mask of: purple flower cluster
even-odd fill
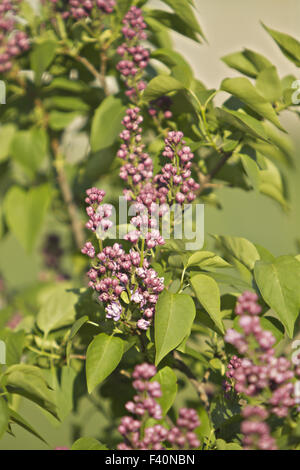
[[[19,56],[30,48],[30,43],[27,35],[25,32],[17,30],[17,25],[15,16],[18,12],[18,6],[19,0],[3,0],[0,6],[0,73],[5,73],[11,70],[13,63],[13,59]]]
[[[276,340],[275,339],[271,332],[262,329],[260,323],[259,315],[261,312],[261,307],[258,303],[258,298],[257,294],[246,291],[237,299],[237,303],[235,309],[235,313],[240,316],[239,320],[239,324],[243,331],[243,333],[239,333],[234,329],[228,329],[224,340],[236,347],[240,354],[245,354],[249,347],[249,342],[253,339],[257,342],[257,347],[264,351],[270,351]]]
[[[200,187],[191,176],[191,160],[195,157],[189,146],[187,146],[182,132],[170,131],[165,141],[165,147],[162,155],[172,161],[164,165],[161,172],[154,177],[154,184],[156,185],[160,204],[163,204],[167,202],[171,203],[175,200],[177,204],[191,203],[196,197],[196,193]]]
[[[92,267],[88,272],[89,282],[89,286],[98,293],[98,300],[104,304],[107,318],[119,321],[123,313],[125,314],[125,307],[123,307],[122,295],[125,290],[131,304],[131,308],[138,317],[136,325],[140,330],[147,330],[155,313],[155,306],[158,299],[158,295],[164,288],[163,278],[159,278],[155,270],[151,268],[146,257],[142,258],[140,252],[133,248],[127,254],[119,243],[105,247],[100,253],[96,254],[96,250],[91,242],[87,242],[81,251],[92,259]],[[88,204],[87,211],[90,219],[86,226],[94,232],[99,233],[99,226],[101,229],[108,227],[108,221],[107,216],[110,213],[105,204],[101,205],[105,193],[97,188],[92,188],[87,191],[86,203]],[[149,246],[150,240],[146,239],[146,245]],[[139,236],[142,232],[138,232]]]
[[[86,190],[87,196],[85,201],[88,205],[86,209],[87,215],[89,216],[89,220],[86,224],[86,227],[90,230],[94,232],[99,228],[104,232],[108,230],[113,224],[109,219],[112,214],[112,206],[108,204],[100,205],[105,195],[104,191],[94,187]],[[88,254],[86,251],[84,254]],[[93,257],[94,255],[90,256]]]
[[[147,153],[144,152],[144,146],[141,142],[142,138],[141,134],[142,132],[140,125],[143,121],[143,117],[139,114],[141,110],[137,107],[127,109],[126,114],[122,122],[125,128],[120,135],[123,142],[118,152],[117,156],[126,162],[120,169],[120,176],[122,180],[126,181],[133,190],[135,194],[138,194],[143,183],[150,181],[153,175],[153,164],[152,160]]]
[[[160,424],[156,424],[143,430],[142,427],[141,419],[150,418],[157,420],[162,420],[162,411],[160,406],[155,399],[162,396],[161,388],[158,381],[148,381],[153,378],[157,372],[155,366],[145,363],[136,366],[132,375],[133,379],[133,387],[137,393],[134,398],[125,405],[126,409],[137,417],[124,416],[118,429],[124,438],[124,442],[118,445],[118,450],[160,450],[164,449],[163,443],[169,443],[174,448],[187,449],[191,449],[199,447],[200,443],[194,431],[200,424],[198,416],[195,410],[184,408],[179,411],[179,416],[176,425],[169,430]]]
[[[256,293],[249,291],[245,291],[242,295],[238,297],[237,302],[235,309],[235,313],[238,315],[242,315],[246,313],[250,314],[251,315],[258,315],[261,313],[262,309],[260,305],[258,303],[258,297]]]
[[[270,435],[270,429],[267,423],[263,422],[268,418],[268,414],[266,410],[260,407],[256,406],[247,406],[243,411],[243,416],[244,420],[241,425],[241,430],[244,435],[243,442],[244,450],[277,450],[275,439]]]
[[[91,17],[92,11],[97,9],[106,14],[111,14],[114,10],[116,4],[115,0],[69,0],[66,2],[59,0],[50,0],[52,4],[54,4],[57,10],[61,12],[63,19],[71,17],[76,20],[78,20]]]
[[[159,245],[164,245],[165,241],[157,228],[158,224],[159,208],[153,203],[151,207],[151,214],[148,214],[147,208],[143,204],[136,202],[132,206],[135,210],[137,215],[131,218],[130,223],[136,227],[136,229],[126,234],[124,238],[134,244],[137,244],[139,241],[144,239],[145,246],[148,250],[152,250],[154,248]]]
[[[225,388],[227,392],[233,387],[236,392],[244,394],[249,397],[261,395],[263,399],[266,394],[266,404],[272,413],[280,417],[288,416],[289,409],[295,406],[295,400],[293,396],[293,391],[294,387],[292,382],[295,377],[295,371],[293,366],[289,360],[284,357],[276,357],[274,347],[275,339],[271,332],[263,330],[260,324],[260,320],[257,314],[261,311],[256,294],[246,292],[239,298],[235,311],[240,315],[239,324],[244,333],[240,333],[233,329],[226,330],[225,341],[233,345],[243,357],[233,356],[228,365],[228,369],[226,375],[229,381],[225,382]]]
[[[124,142],[121,147],[118,153],[119,157],[128,161],[122,168],[121,166],[120,177],[128,183],[131,188],[124,191],[125,197],[130,201],[135,200],[149,208],[154,204],[162,206],[166,204],[171,205],[175,202],[180,205],[193,202],[200,186],[191,176],[191,168],[194,155],[184,141],[182,132],[170,131],[165,141],[165,147],[162,155],[172,161],[164,165],[160,173],[152,177],[153,169],[152,161],[148,154],[143,152],[144,146],[140,144],[142,129],[138,127],[143,118],[138,119],[138,114],[139,108],[133,109],[129,109],[125,118],[125,122],[126,128],[120,135]],[[134,115],[134,121],[126,119],[130,115]],[[128,123],[132,128],[128,130]]]
[[[122,58],[117,65],[117,69],[125,80],[126,87],[128,88],[126,95],[133,99],[142,91],[146,88],[146,85],[142,78],[144,71],[148,64],[150,56],[150,52],[140,44],[140,40],[144,40],[148,37],[145,31],[146,25],[141,10],[134,5],[127,13],[124,18],[122,31],[124,38],[124,42],[118,47],[117,52]]]
[[[184,140],[182,132],[170,131],[165,141],[163,156],[172,161],[165,164],[160,173],[153,177],[153,162],[149,155],[144,151],[145,147],[142,141],[142,126],[143,118],[138,107],[132,107],[127,110],[126,115],[122,122],[125,128],[120,135],[123,142],[118,152],[118,157],[125,161],[120,170],[120,177],[129,185],[124,191],[125,197],[130,201],[135,201],[142,204],[152,211],[153,205],[162,206],[166,205],[190,203],[195,199],[199,186],[191,176],[191,160],[195,157]],[[140,41],[146,38],[145,30],[146,26],[140,9],[132,7],[126,15],[123,21],[124,25],[122,31],[126,41],[117,49],[123,60],[119,62],[118,69],[127,80],[126,84],[129,88],[129,96],[136,96],[144,87],[144,83],[139,89],[141,73],[149,61],[149,53],[141,46]],[[169,110],[171,103],[170,98],[164,96],[151,103],[150,114],[155,116],[157,107],[163,110],[165,118],[171,118],[172,114]],[[130,234],[129,240],[135,243],[138,238],[138,232]],[[151,239],[150,244],[154,244]]]

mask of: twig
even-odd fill
[[[101,61],[100,78],[100,82],[106,96],[110,95],[109,94],[108,88],[107,86],[106,77],[107,61],[108,59],[105,51],[103,50],[101,53],[100,57]]]
[[[75,241],[78,249],[82,248],[85,239],[82,225],[77,213],[77,208],[74,202],[72,192],[68,181],[66,175],[64,167],[64,160],[60,154],[59,149],[59,145],[57,139],[52,140],[52,148],[54,153],[55,161],[55,165],[57,173],[57,177],[58,183],[60,187],[64,202],[65,202],[70,220]]]
[[[67,54],[69,55],[75,59],[87,68],[97,80],[101,83],[102,83],[102,76],[92,64],[84,57],[77,55]]]
[[[195,389],[199,397],[204,404],[205,407],[207,411],[209,410],[210,406],[209,400],[205,390],[203,384],[199,383],[196,377],[192,371],[189,368],[181,359],[179,354],[175,351],[174,350],[173,356],[175,360],[175,362],[174,366],[179,370],[184,373],[191,383]]]
[[[201,195],[204,190],[211,187],[215,187],[216,185],[211,183],[211,182],[216,176],[229,159],[233,154],[232,152],[228,152],[228,153],[225,152],[220,149],[219,151],[222,155],[222,157],[218,162],[216,166],[206,175],[205,175],[199,171],[198,172],[198,176],[200,184],[200,188],[197,194],[198,196]]]

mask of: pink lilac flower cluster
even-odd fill
[[[191,176],[191,168],[192,164],[191,160],[195,157],[189,146],[187,146],[182,132],[170,131],[165,141],[165,147],[162,155],[172,161],[164,165],[161,172],[155,176],[153,181],[157,188],[159,200],[161,204],[174,201],[179,204],[190,203],[196,198],[196,193],[200,187]]]
[[[144,259],[136,249],[132,248],[127,254],[119,243],[105,247],[100,253],[96,254],[95,248],[91,242],[87,242],[83,248],[82,253],[87,255],[93,260],[92,267],[88,272],[89,282],[89,286],[98,293],[98,300],[104,304],[107,318],[118,322],[125,311],[121,297],[125,290],[133,308],[138,311],[138,317],[136,325],[139,329],[144,330],[148,329],[155,312],[155,306],[158,299],[158,295],[164,288],[164,282],[163,278],[159,278],[155,270],[151,268],[149,262],[143,253]],[[105,193],[97,188],[92,188],[87,191],[86,203],[88,204],[87,212],[90,217],[87,227],[94,232],[99,233],[98,228],[103,228],[103,220],[105,223],[104,228],[107,228],[107,218],[108,212],[100,209],[108,205],[101,205]],[[146,239],[146,245],[150,241]]]
[[[193,154],[183,138],[182,132],[170,131],[165,140],[165,148],[162,156],[172,161],[165,164],[160,173],[153,177],[153,165],[152,160],[144,150],[145,147],[142,142],[142,126],[143,118],[140,113],[140,109],[136,106],[128,109],[122,122],[125,128],[120,135],[123,142],[118,152],[118,157],[125,161],[120,171],[120,177],[129,185],[124,191],[125,197],[130,201],[135,201],[144,205],[149,209],[155,204],[161,206],[165,205],[191,203],[196,197],[199,186],[191,176],[191,170]],[[141,10],[133,6],[124,18],[124,26],[122,30],[127,42],[118,48],[119,54],[127,58],[128,54],[133,54],[130,60],[122,60],[118,65],[119,71],[125,76],[136,78],[138,68],[135,64],[135,60],[142,70],[148,62],[142,58],[142,54],[135,55],[135,47],[142,47],[139,42],[147,37],[145,31],[146,25],[143,19]],[[171,103],[170,98],[163,96],[151,104],[150,113],[154,114],[155,107],[165,108],[165,117],[170,119],[172,114],[168,109]],[[130,93],[137,95],[141,90],[131,82]],[[146,50],[144,56],[149,55]]]
[[[145,147],[141,142],[142,138],[141,134],[143,129],[140,126],[143,121],[143,118],[140,114],[140,109],[137,107],[127,109],[126,114],[122,122],[125,128],[121,133],[120,136],[123,142],[117,154],[119,158],[120,158],[126,162],[120,169],[120,175],[121,179],[127,182],[132,189],[133,187],[134,194],[138,194],[143,183],[150,181],[153,175],[153,164],[152,160],[147,153],[143,152]]]
[[[268,417],[268,412],[264,409],[260,407],[256,406],[246,406],[242,413],[244,419],[241,425],[241,430],[244,436],[243,441],[243,446],[244,450],[277,450],[275,439],[270,435],[270,429],[268,425],[265,421]]]
[[[105,14],[111,14],[114,10],[116,4],[115,0],[69,0],[65,1],[59,0],[50,0],[55,7],[62,15],[63,19],[71,17],[76,20],[78,20],[91,17],[92,11],[97,9],[101,12]]]
[[[144,248],[151,250],[157,246],[165,244],[165,240],[161,235],[158,229],[158,220],[160,213],[159,208],[156,204],[152,203],[150,215],[147,208],[143,204],[139,203],[135,203],[130,207],[136,211],[136,216],[132,217],[130,221],[131,225],[135,226],[137,228],[124,236],[125,239],[129,241],[135,245],[140,241],[144,239]]]
[[[165,140],[165,147],[162,155],[172,161],[164,165],[161,171],[152,178],[152,164],[151,159],[148,154],[142,153],[144,148],[142,145],[134,148],[141,149],[141,154],[137,152],[133,153],[129,151],[129,146],[124,143],[118,153],[119,158],[127,159],[127,163],[121,168],[120,177],[129,183],[131,189],[126,189],[124,192],[125,197],[130,201],[135,200],[149,208],[154,204],[161,206],[168,205],[175,203],[182,205],[194,201],[200,186],[191,176],[191,168],[194,155],[191,151],[190,147],[186,145],[182,132],[170,131]],[[132,138],[130,132],[125,134],[128,141]],[[139,129],[139,143],[141,139],[141,129]],[[129,179],[129,174],[133,175],[134,180]],[[124,140],[124,130],[120,137]]]
[[[245,291],[240,297],[239,295],[236,305],[235,309],[235,313],[238,315],[242,315],[247,313],[251,315],[258,315],[260,314],[262,310],[261,306],[257,303],[258,301],[258,297],[256,293],[249,291]]]
[[[200,424],[198,416],[195,410],[184,408],[180,410],[176,425],[168,429],[159,423],[142,430],[142,421],[148,418],[152,418],[156,420],[161,420],[163,416],[161,407],[156,400],[162,396],[161,388],[159,382],[151,380],[155,375],[157,371],[154,365],[144,363],[136,366],[132,375],[133,379],[133,387],[137,392],[132,401],[129,401],[124,407],[136,417],[124,416],[118,429],[120,433],[124,438],[124,442],[118,445],[118,450],[163,450],[168,443],[172,448],[189,449],[198,448],[200,443],[194,431]]]
[[[17,29],[16,15],[18,12],[18,8],[19,0],[3,0],[0,6],[0,73],[5,73],[11,70],[14,59],[30,49],[30,42],[26,33]]]
[[[89,215],[89,220],[86,224],[86,228],[94,232],[98,229],[98,231],[105,233],[113,224],[109,218],[112,214],[112,206],[108,204],[100,205],[105,195],[104,191],[94,187],[86,190],[87,196],[85,200],[87,206],[86,210],[88,217]],[[86,252],[83,254],[87,254],[91,257],[94,257],[94,254],[90,255]]]
[[[240,315],[239,324],[243,332],[240,333],[233,329],[226,330],[225,341],[233,345],[243,357],[234,356],[229,363],[226,375],[229,380],[225,384],[225,388],[227,392],[233,388],[238,393],[242,393],[249,397],[260,395],[265,400],[265,404],[271,412],[280,417],[284,417],[288,415],[290,409],[296,405],[293,395],[294,388],[293,381],[297,372],[291,362],[284,357],[276,357],[274,346],[276,340],[270,331],[266,331],[261,328],[259,316],[254,312],[261,312],[257,295],[246,291],[239,299],[235,311]]]
[[[123,26],[122,31],[124,39],[124,42],[118,47],[117,52],[122,58],[117,65],[117,69],[125,80],[125,83],[127,88],[126,95],[130,98],[134,99],[142,91],[146,88],[146,84],[142,79],[143,73],[149,62],[150,52],[141,45],[141,41],[146,39],[147,35],[145,31],[146,27],[141,9],[135,6],[132,6],[123,19]]]

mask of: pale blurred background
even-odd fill
[[[223,55],[240,50],[245,47],[250,48],[267,56],[277,66],[281,76],[292,73],[300,80],[300,71],[284,57],[276,45],[260,25],[260,20],[273,29],[291,34],[300,39],[299,19],[300,15],[300,0],[196,0],[199,19],[208,41],[207,44],[199,45],[178,35],[174,35],[174,45],[191,63],[197,77],[210,88],[219,87],[221,80],[229,76],[236,76],[237,72],[232,71],[219,60]],[[297,252],[296,239],[300,237],[300,151],[299,121],[285,114],[282,120],[291,135],[295,145],[296,168],[287,172],[287,177],[290,182],[291,211],[285,214],[277,204],[263,196],[256,195],[252,192],[247,193],[240,190],[223,189],[219,190],[219,196],[223,204],[223,211],[207,207],[206,214],[206,238],[209,233],[229,234],[247,237],[252,241],[265,246],[277,255]],[[60,427],[56,427],[33,405],[21,405],[21,412],[32,425],[45,436],[52,447],[70,445],[73,439],[71,435],[71,424],[82,426],[81,435],[97,437],[99,429],[105,424],[89,401],[85,400],[81,404],[79,413],[76,417],[72,416]],[[0,449],[48,449],[45,445],[27,433],[17,429],[15,438],[7,436],[0,441]],[[160,3],[154,0],[155,5]]]
[[[224,55],[241,50],[245,47],[261,53],[267,57],[278,69],[280,77],[292,73],[300,80],[300,71],[285,57],[272,39],[261,26],[261,21],[271,28],[291,35],[300,40],[300,0],[195,0],[199,20],[208,42],[198,46],[194,42],[179,35],[174,35],[174,43],[176,48],[192,65],[196,75],[208,88],[218,88],[222,80],[227,77],[240,75],[225,65],[220,59]],[[287,172],[290,188],[291,210],[287,215],[280,209],[276,203],[263,196],[257,195],[239,190],[221,189],[219,195],[223,204],[223,212],[210,208],[206,210],[206,234],[211,233],[229,234],[239,236],[244,236],[255,242],[267,247],[277,255],[286,254],[297,250],[295,240],[300,237],[300,150],[299,119],[289,113],[284,113],[281,119],[294,141],[295,149],[296,170],[291,170]],[[220,93],[219,100],[223,97]]]

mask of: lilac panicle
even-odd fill
[[[113,13],[116,2],[115,0],[69,0],[65,1],[59,0],[50,0],[54,7],[56,11],[61,13],[63,19],[71,18],[77,21],[86,18],[92,18],[92,13],[93,11],[105,14],[109,14]]]
[[[92,268],[88,271],[89,285],[97,294],[98,300],[104,304],[107,318],[117,322],[124,319],[125,307],[121,296],[126,292],[132,307],[138,312],[139,317],[136,321],[136,327],[141,330],[148,330],[154,315],[159,293],[164,289],[163,279],[159,278],[155,270],[151,268],[146,257],[147,253],[143,253],[143,260],[139,251],[133,247],[127,254],[120,244],[116,243],[112,246],[107,246],[97,254],[93,242],[87,242],[81,252],[92,259]],[[92,232],[98,232],[99,226],[109,227],[110,206],[102,203],[105,192],[96,188],[87,189],[86,201],[87,205],[87,213],[90,218],[86,225]],[[138,231],[138,238],[134,241],[135,245],[143,234]]]
[[[192,449],[200,447],[200,443],[194,431],[200,424],[198,416],[194,409],[182,408],[179,412],[179,416],[175,425],[168,429],[160,424],[155,424],[143,430],[141,420],[148,418],[152,418],[158,421],[162,419],[162,409],[156,400],[162,396],[162,392],[159,382],[151,380],[157,373],[155,366],[151,364],[144,363],[136,366],[132,374],[134,380],[132,385],[136,392],[133,400],[126,403],[125,408],[135,417],[129,416],[124,416],[118,429],[120,433],[124,438],[124,441],[118,445],[118,450],[160,450],[164,449],[164,443],[169,442],[173,448],[184,449]]]
[[[276,357],[274,346],[276,341],[271,332],[263,330],[260,323],[259,315],[262,310],[258,302],[258,296],[254,293],[246,291],[239,297],[234,311],[239,317],[239,322],[242,332],[238,332],[233,329],[228,329],[225,336],[225,341],[233,345],[242,357],[232,356],[227,368],[225,387],[226,392],[232,390],[249,398],[258,396],[262,401],[265,408],[245,408],[243,415],[246,420],[242,421],[241,429],[245,437],[243,441],[245,449],[275,450],[275,442],[269,433],[269,428],[263,420],[272,413],[279,417],[285,417],[295,408],[296,402],[294,395],[294,382],[298,372],[289,360],[282,356]]]
[[[0,74],[8,72],[12,69],[14,59],[30,49],[30,42],[26,33],[18,29],[18,24],[16,18],[19,8],[20,0],[2,0],[0,7]]]

